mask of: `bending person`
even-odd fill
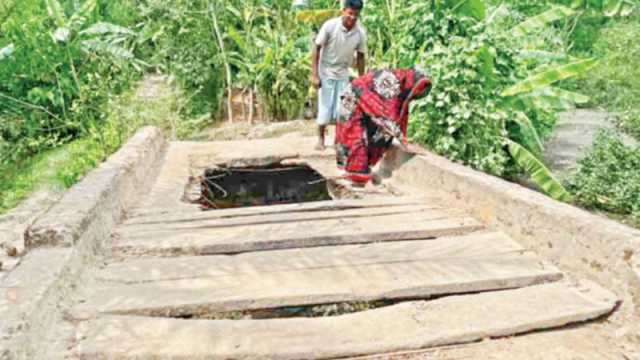
[[[406,146],[406,136],[409,108],[409,103],[414,99],[425,96],[431,90],[431,81],[420,71],[416,69],[398,69],[394,70],[381,70],[373,71],[352,81],[346,88],[342,96],[338,120],[336,126],[336,147],[338,167],[347,171],[346,177],[355,183],[363,184],[371,179],[371,169],[380,160],[395,138]]]

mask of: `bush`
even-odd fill
[[[217,113],[224,83],[218,48],[212,33],[210,17],[207,16],[208,2],[203,0],[177,0],[172,2],[160,1],[150,1],[138,2],[136,11],[142,19],[140,33],[140,41],[144,44],[140,51],[144,59],[162,72],[175,76],[184,90],[187,101],[182,110],[186,117],[194,117],[207,113]]]
[[[506,125],[509,113],[500,108],[498,100],[500,98],[498,88],[487,86],[487,78],[483,75],[481,62],[478,57],[479,52],[492,46],[491,40],[479,33],[472,36],[463,37],[452,36],[447,46],[438,45],[422,60],[430,77],[434,80],[434,91],[423,100],[417,102],[413,108],[409,129],[410,136],[416,141],[426,145],[435,152],[492,174],[501,175],[505,173],[509,157],[505,150],[503,139],[507,136]],[[507,72],[513,71],[513,63],[509,53],[501,53],[503,64],[508,68]]]
[[[637,65],[640,58],[640,21],[636,19],[628,19],[610,23],[602,31],[600,37],[593,47],[594,54],[600,58],[600,65],[577,83],[576,88],[592,97],[593,102],[617,114],[618,121],[622,128],[640,139],[640,106],[637,101],[640,97],[640,66]]]
[[[574,194],[577,201],[588,208],[604,210],[620,214],[630,215],[637,220],[640,220],[640,170],[640,149],[625,146],[619,138],[610,133],[603,133],[598,136],[591,151],[579,164],[578,170],[569,183],[569,189]]]
[[[518,171],[507,150],[506,139],[511,139],[521,144],[533,154],[540,155],[539,137],[549,133],[555,119],[555,108],[544,111],[531,102],[514,101],[501,95],[503,90],[517,80],[526,77],[531,68],[537,68],[538,62],[524,61],[519,57],[521,44],[517,44],[511,40],[502,25],[493,27],[447,12],[438,20],[433,18],[425,4],[410,8],[414,18],[407,17],[407,24],[403,31],[411,35],[400,40],[399,65],[406,67],[417,63],[422,64],[434,82],[433,91],[430,95],[414,104],[409,126],[409,135],[432,150],[451,159],[495,175],[512,176]],[[544,43],[553,37],[546,32],[542,38],[536,35],[535,40]],[[423,21],[414,21],[422,16]]]
[[[127,88],[141,73],[131,50],[135,47],[134,34],[131,30],[109,23],[108,11],[102,7],[108,1],[86,0],[78,5],[78,1],[27,0],[15,2],[0,28],[0,49],[10,46],[15,50],[0,58],[0,164],[14,163],[39,152],[70,141],[84,134],[89,127],[101,122],[100,106],[112,95]]]

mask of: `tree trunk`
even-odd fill
[[[221,52],[223,61],[225,66],[227,87],[227,100],[228,120],[231,124],[233,122],[232,95],[232,86],[231,69],[227,57],[225,50],[224,43],[220,30],[214,8],[213,3],[209,3],[209,11],[212,22],[214,33],[214,37],[217,41],[218,46]]]
[[[247,113],[246,108],[245,95],[247,91],[247,88],[243,88],[241,95],[242,109],[243,122],[247,122]]]
[[[250,95],[249,104],[249,124],[251,125],[253,124],[254,108],[254,93],[253,88],[249,88],[249,97]]]

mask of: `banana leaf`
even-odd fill
[[[516,116],[512,120],[517,123],[520,128],[522,133],[528,138],[533,140],[530,146],[534,152],[538,153],[542,153],[544,147],[539,135],[535,127],[527,115],[522,112],[517,112]]]
[[[114,57],[122,59],[129,60],[134,58],[134,54],[129,50],[112,43],[96,39],[90,39],[88,40],[84,40],[81,42],[83,49],[90,52],[105,53],[112,55]]]
[[[552,22],[560,20],[575,14],[575,11],[569,8],[562,6],[554,6],[554,7],[538,15],[532,17],[517,25],[511,29],[511,33],[516,37],[525,35]]]
[[[579,93],[573,92],[559,88],[555,87],[547,87],[540,89],[537,93],[548,96],[553,96],[564,100],[569,101],[575,104],[585,104],[590,101],[590,97]]]
[[[451,8],[457,13],[462,15],[471,17],[479,21],[485,20],[486,16],[486,6],[482,0],[451,0],[447,2]]]
[[[548,111],[567,110],[575,108],[575,104],[587,104],[591,99],[585,95],[554,87],[545,87],[525,95],[523,97],[528,99],[538,107]]]
[[[106,22],[97,22],[84,30],[80,31],[80,34],[92,35],[115,34],[121,34],[134,35],[135,33],[131,30],[125,27],[110,23]]]
[[[508,147],[508,150],[514,160],[525,172],[536,186],[540,188],[545,194],[556,200],[567,202],[572,200],[571,194],[564,188],[560,182],[555,179],[547,167],[531,153],[519,144],[509,139],[506,139]]]
[[[595,59],[588,59],[584,60],[580,60],[569,64],[559,66],[542,72],[532,76],[508,88],[502,92],[501,96],[512,96],[533,91],[533,90],[548,86],[558,81],[582,74],[594,67],[599,62]]]
[[[547,51],[539,50],[523,50],[518,53],[517,57],[524,60],[531,60],[539,62],[564,61],[570,58],[566,53],[556,53]]]
[[[628,1],[624,1],[622,5],[620,10],[619,15],[623,17],[626,17],[630,15],[638,8],[638,4],[637,1],[636,1],[626,0]]]

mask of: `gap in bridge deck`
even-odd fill
[[[399,299],[393,300],[381,300],[345,302],[310,305],[288,306],[273,308],[269,308],[220,312],[212,312],[206,311],[196,312],[183,309],[177,309],[173,310],[169,317],[183,319],[214,320],[262,320],[275,319],[298,318],[310,318],[338,316],[371,310],[398,304],[404,301]],[[159,315],[151,313],[152,318]],[[161,316],[167,316],[166,312]]]
[[[284,165],[279,162],[275,162],[266,165],[246,167],[222,166],[206,169],[201,179],[200,190],[200,197],[197,201],[205,211],[206,210],[297,203],[333,200],[329,187],[337,186],[332,181],[327,179],[307,164],[298,164]]]

